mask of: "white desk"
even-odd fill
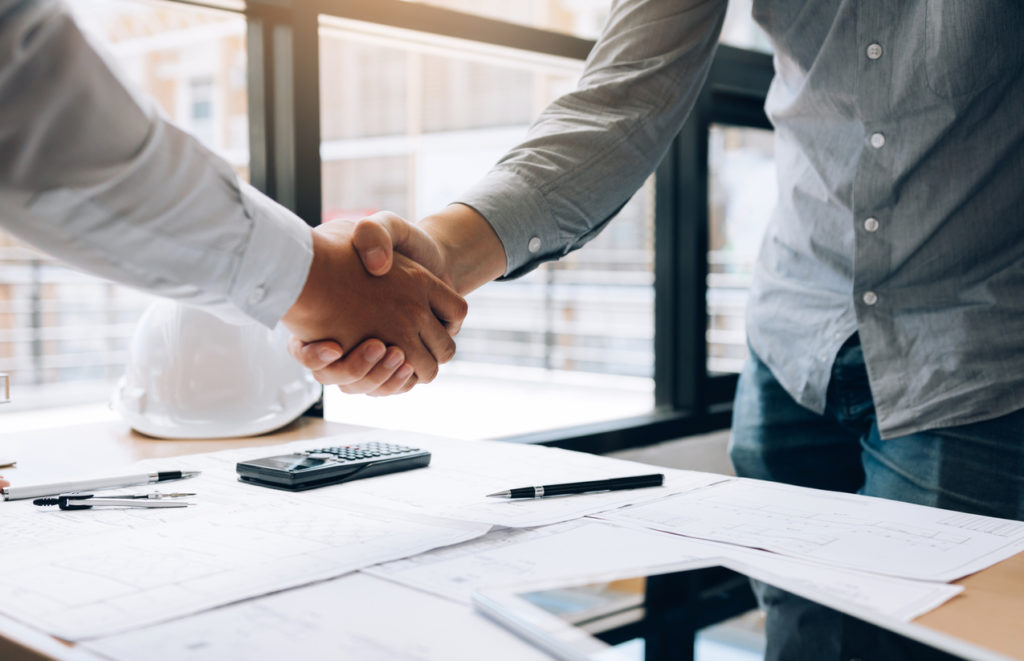
[[[251,610],[253,615],[286,612],[294,614],[275,626],[288,626],[295,636],[312,635],[302,627],[303,618],[337,618],[338,633],[307,649],[324,649],[324,658],[339,658],[346,637],[362,631],[406,632],[417,644],[409,648],[409,658],[480,659],[542,659],[545,655],[462,605],[369,576],[356,574],[227,607]],[[315,420],[304,420],[279,433],[256,438],[208,441],[168,441],[147,438],[129,431],[123,423],[103,423],[13,434],[0,439],[0,454],[18,459],[18,469],[5,471],[9,476],[24,482],[47,479],[49,475],[130,463],[142,459],[175,456],[230,448],[264,446],[354,431],[358,428]],[[937,609],[917,619],[916,623],[1014,658],[1024,658],[1024,633],[1020,628],[1020,613],[1024,611],[1024,554],[1020,554],[959,582],[966,592]],[[6,661],[46,658],[96,658],[91,654],[6,618],[0,618],[0,657]],[[249,651],[239,658],[278,658],[291,650],[270,648],[258,640],[259,650],[250,649],[236,632],[219,630],[218,621],[225,608],[188,617],[190,626],[210,627],[209,641],[226,656],[230,650]],[[122,636],[126,658],[153,658],[152,641],[141,635],[136,637]],[[314,603],[317,608],[304,612],[301,603]],[[140,645],[134,655],[131,644]]]

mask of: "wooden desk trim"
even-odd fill
[[[954,582],[965,587],[963,592],[939,607],[917,618],[912,622],[925,628],[964,640],[991,651],[1014,658],[1024,659],[1024,553],[1020,553],[982,571]]]

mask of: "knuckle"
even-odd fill
[[[335,366],[321,370],[325,377],[332,383],[338,385],[349,385],[356,381],[356,377],[352,375],[349,369],[345,366]]]
[[[455,356],[456,350],[456,344],[448,338],[449,341],[442,347],[438,359],[438,363],[447,363]]]
[[[436,362],[432,362],[425,370],[417,372],[419,382],[426,383],[432,382],[436,377],[438,373],[438,366]]]
[[[367,390],[358,382],[350,383],[344,386],[340,386],[340,389],[347,394],[362,394]]]

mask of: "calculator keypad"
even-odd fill
[[[367,442],[355,445],[341,446],[333,446],[305,451],[306,455],[313,458],[332,459],[340,463],[345,463],[381,457],[386,457],[419,452],[420,449],[396,444],[373,442]]]

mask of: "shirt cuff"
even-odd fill
[[[267,327],[273,327],[296,301],[307,279],[313,256],[311,228],[291,212],[271,200],[246,183],[241,183],[241,196],[245,214],[254,224],[240,264],[233,281],[229,295],[233,303],[246,314]]]
[[[494,169],[455,202],[471,207],[487,220],[502,242],[507,257],[507,268],[503,278],[516,278],[532,270],[543,262],[556,260],[565,254],[564,243],[561,239],[558,227],[543,196],[528,180],[509,170]]]

